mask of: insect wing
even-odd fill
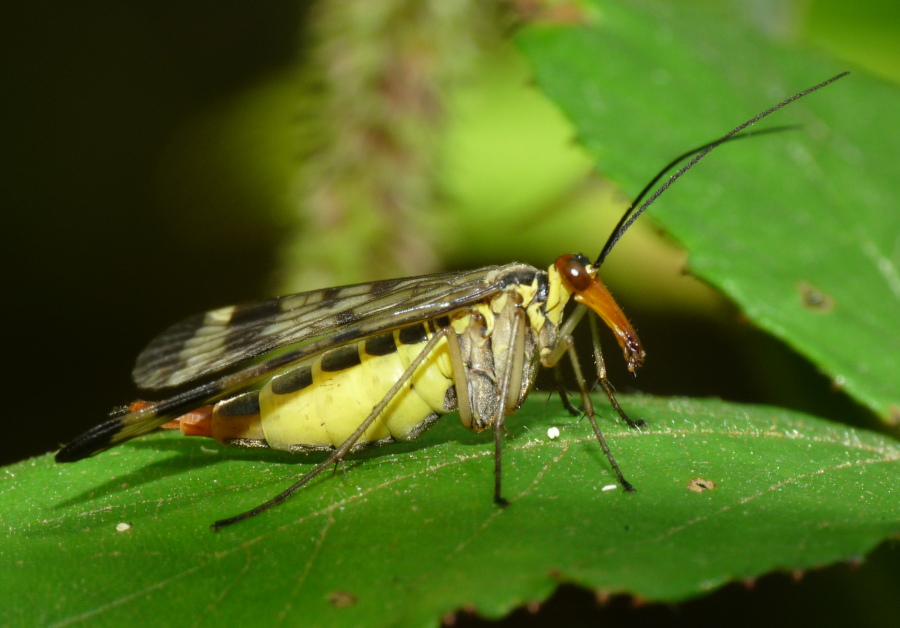
[[[166,422],[191,410],[234,394],[286,367],[336,347],[444,315],[491,296],[504,288],[503,282],[495,279],[497,266],[463,273],[446,273],[303,293],[260,303],[215,310],[176,325],[157,337],[139,357],[134,379],[144,388],[159,388],[188,382],[220,371],[267,352],[298,344],[259,362],[135,411],[126,410],[76,438],[57,453],[57,462],[72,462],[94,455],[132,438],[151,432]],[[231,334],[230,319],[236,322],[237,334]]]
[[[434,317],[445,310],[444,305],[480,299],[485,293],[484,279],[493,267],[464,273],[448,273],[375,282],[301,293],[260,302],[222,308],[192,317],[172,327],[153,340],[138,357],[133,376],[137,386],[146,389],[156,389],[180,385],[217,372],[278,348],[353,330],[360,330],[348,341],[363,338],[369,328],[379,330]]]

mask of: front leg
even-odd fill
[[[590,421],[596,437],[614,472],[621,486],[628,492],[635,492],[634,487],[626,480],[617,463],[604,437],[596,419],[593,405],[587,384],[584,378],[571,335],[567,334],[560,337],[556,346],[541,360],[543,365],[550,368],[556,367],[563,354],[568,354],[582,398],[584,406],[584,411]],[[621,409],[614,395],[610,386],[609,390],[605,387],[613,405],[630,426],[636,426]]]

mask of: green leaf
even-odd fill
[[[889,421],[900,421],[900,242],[900,214],[895,207],[900,190],[895,164],[898,149],[895,114],[900,108],[900,90],[859,72],[778,112],[757,127],[799,124],[802,129],[722,146],[669,189],[649,213],[689,250],[690,271],[725,292],[754,321],[807,356],[850,394]],[[740,14],[737,3],[656,2],[648,0],[627,3],[593,0],[590,23],[574,27],[545,26],[527,29],[519,41],[533,65],[539,84],[575,124],[579,139],[595,157],[599,169],[635,194],[670,158],[715,138],[772,105],[847,68],[807,52],[777,46]]]
[[[681,399],[623,398],[630,414],[648,419],[649,427],[638,432],[615,425],[603,398],[597,400],[611,446],[637,493],[603,489],[616,482],[587,424],[536,398],[508,421],[511,434],[504,447],[504,493],[512,505],[501,510],[492,503],[493,456],[491,436],[471,434],[450,417],[415,443],[369,452],[348,463],[346,472],[320,478],[278,508],[216,534],[208,529],[211,521],[253,507],[287,486],[316,460],[260,451],[224,449],[205,439],[188,439],[172,433],[152,435],[75,465],[56,465],[48,455],[4,469],[1,549],[4,599],[2,625],[147,624],[210,625],[435,625],[442,616],[467,606],[488,617],[499,617],[524,603],[545,600],[562,581],[609,593],[626,592],[647,600],[675,601],[699,595],[731,580],[753,578],[774,569],[803,569],[860,556],[900,528],[900,499],[896,490],[900,463],[900,446],[890,439],[775,408]],[[547,429],[559,427],[561,437],[549,439]]]

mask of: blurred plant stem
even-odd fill
[[[433,248],[435,238],[448,236],[448,228],[437,228],[439,197],[434,181],[436,147],[444,119],[446,88],[459,80],[478,59],[480,49],[500,41],[496,4],[467,0],[386,0],[375,3],[364,0],[322,1],[311,12],[305,38],[300,80],[303,87],[300,104],[301,155],[297,162],[294,232],[284,246],[277,285],[280,292],[287,293],[359,281],[432,272],[439,266]]]

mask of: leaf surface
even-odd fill
[[[0,610],[3,625],[119,625],[139,619],[145,624],[218,625],[264,624],[426,626],[463,607],[496,618],[525,603],[545,600],[562,581],[609,593],[625,592],[646,600],[676,601],[696,596],[731,580],[757,577],[774,569],[803,569],[861,556],[900,528],[900,445],[888,439],[775,408],[681,399],[624,397],[626,410],[651,422],[649,428],[635,432],[610,423],[612,414],[600,404],[611,447],[637,493],[603,489],[616,483],[586,421],[573,418],[536,398],[508,421],[511,433],[504,450],[504,493],[512,505],[501,510],[492,503],[493,455],[491,438],[466,431],[451,416],[415,443],[369,452],[348,463],[346,472],[320,478],[277,509],[216,534],[208,528],[213,520],[248,509],[279,492],[315,463],[309,458],[222,448],[210,441],[168,433],[152,435],[78,464],[57,466],[48,455],[4,469],[1,549],[4,598],[19,601]],[[560,438],[549,439],[547,429],[559,427]]]

